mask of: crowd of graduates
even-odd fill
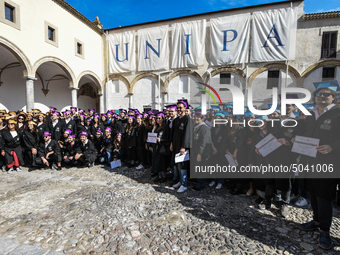
[[[295,163],[306,164],[333,164],[334,170],[339,171],[340,141],[340,102],[333,88],[322,84],[313,94],[314,104],[307,106],[312,115],[306,116],[292,104],[286,104],[286,115],[281,115],[280,107],[269,116],[256,116],[245,107],[245,113],[241,116],[232,114],[232,105],[226,105],[225,110],[215,106],[203,115],[199,107],[193,110],[185,99],[178,100],[177,104],[165,106],[164,111],[153,110],[141,113],[136,109],[109,111],[104,114],[97,114],[93,108],[87,112],[73,107],[63,113],[52,107],[46,115],[36,108],[27,113],[21,111],[8,113],[4,110],[0,110],[0,166],[6,172],[21,171],[20,166],[28,166],[30,171],[38,169],[53,169],[60,170],[64,167],[92,167],[96,164],[108,165],[118,161],[132,168],[141,169],[150,167],[154,183],[165,183],[181,193],[187,191],[190,178],[190,164],[198,164],[224,158],[226,166],[228,162],[224,155],[229,153],[238,163],[238,167],[245,165],[253,166],[265,164],[288,166]],[[310,231],[321,229],[319,244],[322,248],[329,249],[332,245],[329,233],[332,221],[333,201],[336,197],[338,179],[298,179],[293,175],[288,178],[236,179],[211,179],[208,184],[204,178],[195,179],[193,189],[198,191],[210,186],[220,190],[224,184],[232,195],[244,193],[249,196],[258,195],[255,201],[261,209],[270,209],[273,203],[278,205],[283,216],[287,217],[289,213],[287,205],[294,200],[295,206],[306,206],[309,200],[313,210],[313,221],[299,225],[302,230]],[[320,146],[316,148],[318,152],[315,158],[296,154],[291,151],[296,134],[320,139]],[[255,145],[271,133],[283,145],[263,158]],[[190,161],[175,162],[176,153],[184,154],[190,150]],[[283,126],[279,121],[269,125],[268,118],[284,120],[287,125]],[[214,121],[223,119],[237,123],[231,126],[223,122]],[[150,142],[148,133],[156,134],[156,141]],[[241,120],[245,120],[252,126],[240,126]],[[292,120],[296,125],[288,125]],[[338,202],[340,205],[340,194],[338,194]]]

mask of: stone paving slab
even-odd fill
[[[0,237],[0,253],[1,255],[6,254],[13,250],[15,248],[19,246],[19,242],[10,238],[6,237]]]
[[[13,252],[8,253],[8,255],[44,255],[48,254],[49,250],[43,249],[35,246],[29,245],[22,245],[11,251]]]

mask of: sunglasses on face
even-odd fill
[[[185,107],[177,107],[177,109],[183,109]]]
[[[18,120],[24,120],[24,118],[18,118]]]
[[[322,97],[320,96],[327,97],[328,97],[332,94],[330,93],[316,93],[315,96],[318,97]]]
[[[157,119],[159,120],[163,118],[159,117]]]

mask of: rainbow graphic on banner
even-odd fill
[[[215,93],[218,99],[219,99],[220,105],[223,105],[220,97],[216,90],[211,86],[207,84],[199,82],[197,83],[200,84],[208,88]],[[210,92],[206,89],[200,87],[196,87],[199,89],[206,92],[213,100],[215,104],[216,106],[217,104],[217,103],[211,92]]]

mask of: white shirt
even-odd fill
[[[331,108],[335,106],[335,104],[331,104],[326,107],[324,109],[323,113],[322,112],[319,116],[317,105],[313,110],[313,111],[315,114],[315,118],[316,120],[324,113],[331,109]]]
[[[53,127],[56,127],[54,126],[58,123],[58,119],[57,118],[56,122],[52,122]]]
[[[13,138],[17,136],[17,134],[18,136],[17,131],[12,131],[10,132]]]
[[[84,144],[83,142],[83,146],[85,146],[88,142],[88,138]]]
[[[45,143],[45,148],[47,148],[47,147],[51,141],[50,139],[48,143]]]

